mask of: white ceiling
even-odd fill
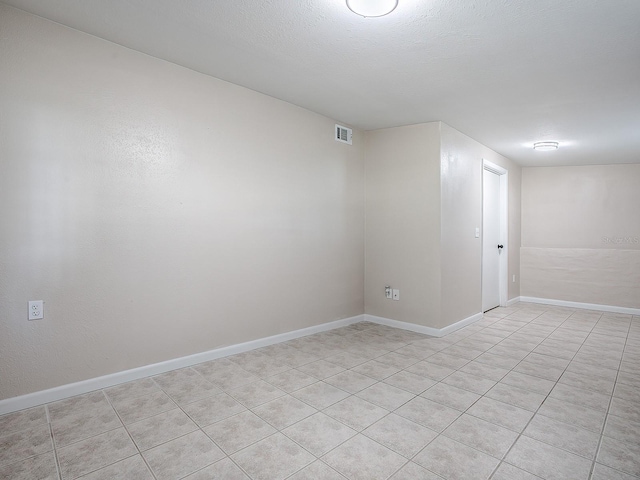
[[[352,14],[341,0],[0,0],[5,3],[136,50],[296,104],[361,129],[372,129],[441,120],[523,165],[566,165],[620,163],[640,163],[640,0],[402,0],[390,16],[365,19]],[[533,152],[533,141],[558,140],[562,147],[556,152]]]

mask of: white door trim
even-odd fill
[[[508,236],[508,170],[483,158],[483,175],[485,170],[498,175],[500,183],[500,243],[504,246],[500,255],[499,274],[499,284],[500,306],[507,307],[508,295],[508,257],[509,253]]]

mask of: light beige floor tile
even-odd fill
[[[529,424],[522,434],[548,444],[591,459],[595,457],[600,435],[594,432],[586,430],[545,417],[546,416],[536,415]]]
[[[595,432],[600,433],[606,416],[605,412],[601,410],[597,410],[548,397],[538,411],[538,414],[569,424]]]
[[[492,480],[538,480],[541,478],[534,475],[509,464],[502,462],[492,477],[491,476]]]
[[[457,356],[469,360],[473,360],[479,356],[484,353],[484,350],[474,349],[475,348],[461,346],[457,344],[454,344],[440,351],[445,354],[450,355]]]
[[[497,355],[489,352],[485,352],[474,360],[481,363],[497,367],[511,370],[520,362],[521,358],[516,358],[506,357],[501,355]]]
[[[498,464],[500,460],[441,435],[432,442],[413,459],[413,461],[433,472],[447,479],[466,480],[487,480]]]
[[[500,383],[517,387],[522,389],[531,391],[546,396],[553,388],[556,383],[539,377],[512,371],[503,378]]]
[[[47,453],[10,463],[0,466],[0,479],[5,480],[59,480],[56,464],[56,460],[53,451]]]
[[[337,365],[346,369],[349,369],[366,362],[372,358],[368,356],[357,355],[347,352],[343,352],[333,355],[329,356],[323,359],[326,361]]]
[[[522,389],[514,386],[498,383],[489,391],[485,395],[486,397],[516,406],[533,412],[537,410],[544,400],[545,396],[531,391]]]
[[[574,361],[572,361],[566,369],[568,372],[572,372],[584,375],[591,376],[601,377],[610,380],[615,380],[618,373],[617,370],[593,365],[590,365]]]
[[[194,370],[189,368],[169,372],[153,377],[153,379],[178,405],[182,406],[213,395],[219,394],[221,390],[203,377]]]
[[[640,388],[640,375],[638,374],[636,369],[634,369],[634,372],[626,371],[621,371],[617,378],[617,382],[631,386],[636,388]]]
[[[630,443],[621,441],[605,436],[602,441],[597,457],[597,462],[632,475],[640,476],[640,444],[636,443]]]
[[[455,409],[461,411],[465,411],[482,396],[475,393],[465,390],[443,383],[438,383],[421,394],[421,397],[427,398],[441,404]]]
[[[348,397],[349,393],[321,381],[299,390],[292,393],[293,396],[315,408],[320,410],[334,404],[343,399]]]
[[[439,351],[437,354],[428,357],[428,362],[434,364],[450,368],[455,370],[459,369],[471,361],[464,358],[446,354]]]
[[[127,427],[129,433],[140,450],[144,451],[166,442],[194,431],[198,429],[197,425],[179,408],[174,409],[157,415],[132,424]]]
[[[406,391],[384,383],[377,383],[355,395],[359,397],[383,408],[390,411],[394,410],[415,397],[415,395]]]
[[[395,413],[421,425],[436,431],[441,432],[460,416],[461,412],[451,408],[421,397],[416,397],[395,411]]]
[[[105,406],[105,408],[96,409],[93,413],[89,410],[83,410],[79,413],[74,415],[68,415],[59,420],[53,421],[51,425],[55,440],[56,446],[62,446],[111,430],[121,427],[122,423],[111,406]]]
[[[347,440],[357,434],[357,431],[330,417],[323,413],[319,412],[283,430],[283,433],[317,457],[321,456]]]
[[[436,432],[398,415],[392,414],[383,418],[366,429],[361,433],[409,459],[415,455],[438,435]]]
[[[184,480],[251,480],[233,461],[228,458],[225,458],[199,471],[184,478]]]
[[[239,366],[229,361],[229,363],[219,366],[215,366],[204,364],[198,365],[193,368],[200,373],[207,380],[221,389],[227,392],[236,388],[258,381],[259,377],[243,369]]]
[[[289,395],[285,395],[253,409],[254,413],[279,430],[287,427],[317,412],[316,409],[301,401]]]
[[[258,381],[229,391],[229,394],[235,398],[239,402],[248,408],[252,408],[277,398],[286,394],[287,393],[264,381]]]
[[[603,435],[614,438],[620,441],[628,443],[640,444],[640,423],[627,420],[610,414],[607,418],[606,424]]]
[[[632,476],[627,474],[603,465],[596,463],[594,469],[591,480],[636,480],[640,477]]]
[[[39,406],[37,407],[31,408],[0,416],[0,437],[16,431],[24,430],[47,423],[47,414],[44,406]]]
[[[421,361],[405,369],[405,371],[411,373],[437,381],[440,381],[456,371],[456,369],[449,367],[429,362],[430,361]]]
[[[295,368],[306,364],[314,362],[319,360],[319,357],[310,353],[297,349],[291,349],[291,350],[279,353],[275,356],[276,360],[287,365]]]
[[[407,461],[404,457],[362,435],[357,435],[330,452],[322,458],[327,464],[351,480],[386,480]]]
[[[485,394],[489,390],[497,383],[495,381],[482,377],[459,371],[454,373],[442,380],[443,383],[462,389],[481,395]]]
[[[404,466],[395,474],[389,480],[441,480],[442,478],[418,465],[412,462],[409,462]]]
[[[220,421],[204,428],[204,432],[229,455],[238,451],[271,435],[277,430],[249,410],[238,414]]]
[[[183,409],[200,427],[204,427],[241,412],[246,408],[226,393],[222,393],[187,405]]]
[[[435,380],[412,373],[406,370],[401,371],[384,379],[383,383],[399,388],[415,395],[418,395],[430,387],[436,384]]]
[[[611,403],[609,411],[610,414],[618,416],[633,422],[640,423],[640,402],[637,400],[632,398],[626,399],[628,398],[613,397]]]
[[[521,436],[506,457],[505,461],[531,473],[550,480],[588,480],[591,466],[591,460],[546,444],[525,436]]]
[[[418,360],[414,357],[403,355],[396,352],[392,352],[376,358],[377,361],[400,369],[404,369],[418,362]]]
[[[125,398],[130,399],[134,397],[151,394],[160,390],[157,384],[150,378],[145,378],[122,384],[105,389],[105,393],[112,403]]]
[[[517,439],[518,433],[469,415],[463,414],[446,429],[443,433],[445,436],[497,458],[501,459]]]
[[[466,413],[474,416],[494,424],[507,428],[516,432],[521,432],[533,416],[533,412],[502,402],[484,396],[468,409]]]
[[[345,477],[340,474],[323,462],[319,460],[304,468],[289,478],[288,480],[345,480]]]
[[[299,367],[297,369],[312,376],[318,379],[322,380],[326,378],[337,374],[345,370],[345,368],[335,364],[323,360],[319,360]]]
[[[510,370],[486,364],[476,361],[472,361],[460,369],[460,372],[462,372],[480,377],[486,378],[497,382],[503,378]]]
[[[379,381],[380,381],[398,372],[402,369],[383,363],[379,362],[376,360],[373,360],[357,366],[352,369],[353,372],[356,372]]]
[[[234,454],[230,458],[255,480],[280,480],[286,478],[314,461],[316,458],[281,433],[277,433]]]
[[[49,412],[50,421],[58,421],[70,416],[80,415],[86,413],[93,413],[100,412],[104,410],[110,410],[111,408],[102,390],[82,395],[76,396],[46,405]]]
[[[558,383],[551,392],[549,396],[559,400],[584,406],[598,410],[606,411],[609,405],[611,397],[600,393]]]
[[[57,450],[60,469],[64,480],[71,480],[137,454],[138,450],[124,428],[119,428],[72,444]]]
[[[6,435],[0,436],[0,465],[3,465],[25,459],[29,457],[42,454],[47,452],[53,450],[52,438],[49,425],[45,423]]]
[[[324,381],[325,382],[350,393],[356,393],[376,383],[376,380],[370,377],[358,373],[352,370],[347,370],[349,371],[342,372],[334,376],[326,378]]]
[[[86,475],[79,478],[83,480],[154,480],[153,476],[149,470],[146,464],[140,455],[136,455]]]
[[[198,430],[156,447],[143,453],[144,457],[158,480],[165,480],[181,478],[197,471],[222,459],[225,455],[202,431]]]
[[[605,378],[593,376],[588,376],[574,372],[567,371],[562,376],[559,381],[561,383],[588,390],[590,390],[608,395],[612,395],[614,387],[614,380],[610,380]]]
[[[354,429],[360,431],[387,415],[390,412],[382,408],[355,396],[351,396],[325,409],[324,413]]]
[[[123,397],[116,400],[112,401],[114,407],[120,418],[126,425],[172,409],[177,405],[161,390],[150,394],[140,396],[136,396],[132,398]]]
[[[545,366],[530,362],[525,359],[516,366],[513,370],[515,372],[521,373],[555,382],[561,377],[564,371],[563,369],[556,368],[548,366]]]
[[[265,378],[267,382],[288,393],[295,391],[317,382],[319,380],[308,374],[296,369],[292,369],[274,376]]]
[[[564,370],[571,363],[570,360],[557,358],[557,357],[550,356],[537,353],[530,353],[523,361],[536,364],[541,366],[559,370]]]

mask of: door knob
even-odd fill
[[[499,244],[498,247],[498,249],[502,249],[503,247],[503,245]]]

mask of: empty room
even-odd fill
[[[594,1],[414,0],[0,0],[0,480],[640,480],[640,2],[633,0]]]

